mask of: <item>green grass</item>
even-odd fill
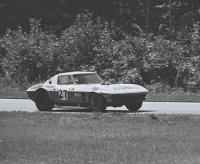
[[[200,95],[199,97],[200,93],[198,92],[199,93],[183,92],[178,93],[180,92],[164,93],[153,93],[149,92],[151,93],[147,94],[147,98],[146,96],[147,101],[153,102],[151,101],[156,102],[156,101],[159,102],[200,102]]]
[[[27,99],[28,97],[25,91],[17,90],[10,90],[4,91],[0,90],[0,98],[11,99]]]
[[[16,112],[11,113],[7,112],[0,112],[0,163],[3,164],[45,164],[76,163],[80,164],[84,163],[99,164],[119,164],[123,163],[148,164],[164,163],[183,164],[195,164],[200,163],[200,116],[188,115],[147,115],[119,113],[106,113],[102,114],[94,113],[70,113],[66,112],[60,113],[43,113],[39,112],[34,113]]]
[[[25,88],[24,90],[20,90],[20,88],[18,87],[3,87],[5,88],[0,88],[0,98],[21,98],[25,99],[23,98],[28,98],[27,94],[26,93]]]

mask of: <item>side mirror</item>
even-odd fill
[[[52,84],[52,81],[49,81],[49,84]]]

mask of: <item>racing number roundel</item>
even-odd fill
[[[59,90],[59,98],[62,100],[67,100],[68,98],[68,92],[65,90]]]

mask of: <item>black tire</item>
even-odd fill
[[[100,112],[105,112],[107,105],[106,101],[103,97],[103,96],[97,94],[93,94],[90,99],[90,107],[91,107],[93,111]]]
[[[39,111],[48,111],[52,110],[52,109],[54,105],[51,101],[48,95],[45,91],[38,91],[36,94],[35,101],[36,107],[37,107]]]
[[[138,102],[131,104],[127,104],[125,105],[128,110],[132,112],[135,112],[139,110],[142,106],[142,103],[144,102]]]

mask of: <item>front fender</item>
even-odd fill
[[[38,92],[46,92],[48,96],[52,102],[56,102],[55,101],[54,95],[55,91],[48,91],[47,89],[43,88],[39,88],[36,92],[35,96],[36,96]]]

